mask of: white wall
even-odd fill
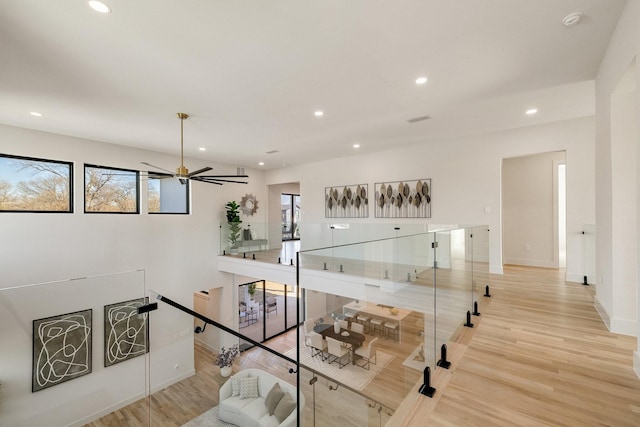
[[[324,217],[324,187],[355,183],[368,183],[371,190],[375,182],[427,178],[432,178],[432,218],[426,221],[432,224],[488,224],[490,228],[490,268],[493,273],[502,273],[501,200],[501,159],[537,153],[566,150],[567,176],[567,277],[580,282],[583,276],[582,225],[595,223],[594,174],[594,118],[584,118],[445,141],[394,148],[384,152],[366,153],[365,143],[360,155],[266,172],[267,184],[298,181],[304,198],[304,224],[336,222]],[[398,219],[374,219],[372,209],[369,218],[347,220],[353,222],[387,224],[397,223]],[[402,223],[420,223],[425,221],[405,219]]]
[[[621,118],[615,105],[622,101],[615,94],[617,88],[633,61],[640,53],[640,2],[627,2],[599,69],[596,81],[596,164],[597,182],[596,193],[598,201],[597,218],[597,276],[598,280],[596,292],[597,304],[601,315],[612,331],[638,335],[637,311],[640,303],[636,304],[633,315],[629,311],[629,307],[626,301],[633,300],[638,301],[637,279],[632,283],[619,281],[625,277],[637,277],[639,263],[637,257],[624,263],[615,258],[619,256],[618,249],[624,247],[630,239],[637,249],[638,235],[630,236],[628,227],[624,234],[617,226],[619,217],[628,221],[630,206],[629,201],[616,196],[614,187],[628,190],[626,194],[633,198],[638,198],[639,187],[637,180],[635,167],[628,164],[628,157],[637,158],[637,136],[634,144],[627,141],[618,133],[620,129],[615,122]],[[635,120],[636,132],[640,118],[636,107]],[[631,166],[632,175],[618,173],[625,170],[629,171]],[[637,90],[634,96],[636,106],[639,105]],[[640,81],[636,66],[635,75],[635,82]],[[636,230],[638,225],[636,218]]]
[[[217,257],[219,246],[219,224],[224,218],[224,204],[231,199],[239,200],[248,191],[262,201],[267,201],[262,172],[248,170],[250,184],[217,186],[198,182],[192,183],[191,215],[146,215],[146,190],[143,185],[141,215],[83,214],[83,162],[138,170],[142,160],[170,169],[178,165],[179,156],[133,149],[115,145],[0,125],[0,152],[13,155],[74,161],[75,214],[2,213],[0,231],[0,289],[20,285],[140,269],[144,269],[147,289],[154,290],[188,307],[193,307],[193,291],[221,286],[230,287],[231,277],[217,270]],[[163,354],[153,354],[152,382],[166,383],[193,369],[193,337],[175,336],[193,330],[193,320],[185,315],[180,321],[164,323],[162,329],[156,329],[157,337],[151,348],[163,349]],[[118,365],[109,368],[109,376],[100,384],[106,389],[119,387],[121,369]],[[192,170],[209,165],[220,171],[236,171],[231,167],[185,158],[186,165]],[[73,421],[65,411],[60,411],[60,419],[51,420],[51,425],[63,425]],[[117,403],[98,394],[85,398],[94,399],[105,407]],[[227,304],[222,319],[233,319],[233,309]],[[102,365],[102,353],[93,354],[95,366]],[[257,215],[265,222],[267,209],[264,205]],[[0,343],[4,353],[10,344]],[[59,299],[68,299],[69,295],[60,295]],[[70,381],[68,386],[79,387]],[[31,354],[24,354],[24,358],[31,358]],[[120,401],[128,396],[117,396]],[[44,317],[60,313],[47,313]]]
[[[552,152],[506,159],[503,162],[502,170],[503,224],[503,263],[553,268],[558,268],[557,213],[557,163],[564,163],[564,152]]]
[[[597,179],[596,194],[598,202],[596,214],[597,225],[596,236],[597,277],[598,281],[596,291],[597,306],[603,318],[612,331],[632,334],[640,337],[640,326],[636,316],[640,309],[640,299],[637,280],[640,262],[637,256],[624,264],[615,259],[617,255],[617,248],[622,247],[630,240],[634,243],[637,252],[638,235],[620,234],[615,227],[619,215],[624,218],[628,218],[629,202],[615,198],[613,187],[619,185],[627,188],[627,195],[640,201],[640,182],[637,175],[638,153],[638,125],[640,121],[640,94],[636,89],[634,97],[635,101],[635,129],[636,135],[634,144],[625,144],[624,139],[616,138],[615,121],[611,115],[620,116],[612,108],[612,103],[616,103],[616,96],[612,96],[630,66],[640,55],[640,2],[628,1],[625,7],[601,64],[596,79],[596,175]],[[628,170],[625,158],[630,156],[637,160],[633,176],[620,176],[615,172],[620,167]],[[634,355],[634,369],[640,377],[640,354],[637,350]],[[625,302],[635,300],[635,318],[630,318],[629,305]],[[635,66],[633,79],[636,87],[640,81],[640,70]],[[619,277],[636,277],[635,282],[619,283]],[[640,218],[636,217],[635,230],[640,229]],[[618,147],[616,141],[622,143]]]

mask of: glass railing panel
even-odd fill
[[[422,377],[422,372],[430,357],[433,362],[433,342],[429,343],[429,337],[433,338],[433,325],[427,320],[433,318],[420,311],[400,307],[392,302],[397,295],[385,292],[386,300],[374,299],[375,291],[371,291],[371,300],[355,299],[339,294],[306,289],[307,318],[303,323],[300,342],[300,364],[311,370],[318,376],[331,379],[333,386],[340,385],[345,390],[352,390],[388,409],[395,410],[412,388]],[[371,416],[370,411],[363,406],[359,418]],[[337,343],[337,349],[328,347]],[[327,398],[340,394],[332,393]],[[403,293],[402,289],[394,293]],[[425,327],[429,329],[425,335]]]
[[[136,307],[144,303],[145,291],[144,271],[127,272],[6,288],[0,290],[0,400],[0,425],[8,427],[82,425],[95,420],[129,403],[138,401],[139,409],[139,425],[149,425],[147,402],[145,398],[146,382],[145,354],[147,349],[146,317],[137,315]],[[136,330],[135,339],[128,333]]]
[[[314,370],[301,365],[300,370],[300,389],[305,399],[303,426],[308,427],[332,427],[337,426],[366,427],[380,427],[384,426],[392,414],[393,410],[363,395],[359,392],[343,385]]]
[[[356,390],[368,398],[393,411],[422,377],[422,372],[427,365],[435,368],[434,270],[433,233],[419,235],[301,253],[302,266],[299,270],[300,284],[305,288],[306,318],[303,329],[305,347],[309,346],[309,337],[315,334],[327,335],[346,342],[351,346],[348,362],[341,370],[318,357],[307,355],[301,347],[302,364],[331,378],[337,378],[332,371],[343,373],[347,370],[363,376],[367,375],[367,370],[359,365],[367,361],[357,353],[368,352],[370,342],[375,349],[377,363],[369,365],[374,375],[370,383],[364,384],[344,380],[344,385]],[[361,416],[371,416],[370,412],[363,409]],[[385,412],[381,410],[376,416],[383,417]],[[314,266],[313,270],[304,266]]]
[[[420,271],[433,267],[433,254],[431,250],[429,232],[415,235],[388,238],[360,243],[354,243],[318,249],[301,251],[300,256],[301,267],[307,269],[331,271],[358,276],[405,282],[412,282]]]
[[[220,253],[235,254],[247,252],[250,253],[267,250],[271,247],[279,248],[281,243],[277,241],[275,242],[269,240],[269,226],[265,223],[243,221],[238,223],[228,223],[226,222],[220,223]]]
[[[473,253],[471,233],[470,229],[461,228],[456,230],[436,232],[437,247],[436,252],[437,265],[436,274],[436,344],[438,348],[450,341],[456,332],[466,321],[467,311],[471,312],[473,304],[472,284],[473,280]]]
[[[483,225],[473,227],[471,232],[473,236],[472,242],[473,246],[473,300],[479,303],[485,292],[486,286],[490,286],[489,251],[489,244],[490,232],[487,226]]]
[[[382,224],[362,223],[354,223],[348,218],[335,218],[333,221],[321,224],[313,223],[301,223],[300,227],[304,230],[304,234],[302,238],[302,249],[307,250],[327,247],[338,246],[403,236],[419,234],[427,232],[427,224],[400,224],[386,223]]]
[[[184,425],[188,427],[214,424],[218,420],[238,425],[279,425],[281,421],[292,422],[292,426],[297,425],[297,407],[298,397],[297,386],[296,345],[286,339],[276,340],[269,346],[263,345],[196,312],[164,295],[159,298],[156,292],[150,291],[150,299],[158,301],[158,309],[151,313],[151,338],[152,346],[150,375],[152,384],[156,384],[151,393],[151,416],[153,425]],[[285,402],[275,415],[268,415],[265,400],[275,383],[292,398],[293,407]],[[246,378],[246,390],[239,390],[234,396],[233,383],[237,379],[239,385]],[[243,340],[252,345],[244,351],[239,347]],[[306,404],[303,397],[300,401],[303,410]],[[283,419],[275,421],[278,415]]]
[[[259,223],[244,221],[236,226],[228,223],[220,223],[220,230],[219,255],[239,257],[274,264],[295,265],[296,253],[301,249],[301,240],[290,240],[285,242],[281,240],[281,233],[278,229],[279,224],[265,223]]]

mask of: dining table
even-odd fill
[[[355,365],[356,358],[355,351],[357,348],[361,347],[366,338],[363,334],[347,330],[348,329],[341,328],[339,333],[335,333],[334,325],[330,324],[319,324],[313,327],[314,332],[321,334],[323,338],[330,337],[342,342],[350,345],[351,349],[351,362]]]

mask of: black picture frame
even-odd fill
[[[79,311],[33,320],[33,348],[32,371],[32,392],[36,392],[88,374],[92,372],[92,308]]]
[[[137,314],[137,308],[148,303],[148,298],[145,297],[111,304],[104,306],[104,367],[108,367],[145,354],[149,352],[149,327],[147,314]]]

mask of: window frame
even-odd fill
[[[83,194],[84,214],[109,214],[132,215],[140,215],[140,171],[132,169],[128,169],[87,163],[84,163],[83,174]],[[87,211],[87,196],[86,192],[87,184],[86,177],[87,179],[87,168],[102,169],[106,169],[118,172],[128,172],[135,175],[135,205],[136,203],[135,211],[127,212],[129,211]]]
[[[61,160],[47,159],[25,156],[13,155],[2,153],[0,153],[0,157],[12,159],[56,164],[61,165],[66,165],[68,168],[68,210],[38,210],[16,209],[4,209],[0,208],[0,213],[57,213],[74,214],[74,162]]]
[[[148,171],[147,174],[147,179],[149,180],[147,183],[147,214],[152,215],[189,215],[191,210],[190,199],[191,183],[191,179],[186,179],[186,196],[185,205],[186,203],[186,212],[160,212],[162,211],[154,212],[150,211],[149,206],[150,197],[149,186],[149,182],[151,179],[158,180],[164,178],[164,174],[159,174],[154,172]],[[172,177],[166,179],[177,179]],[[160,201],[160,195],[159,198]]]

